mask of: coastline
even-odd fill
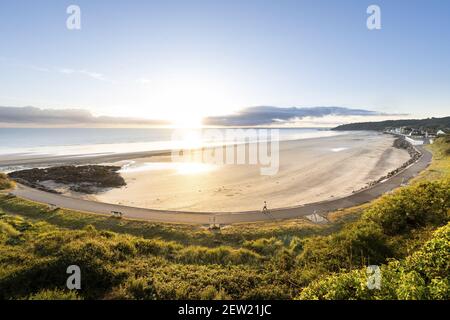
[[[284,142],[280,149],[281,154],[280,173],[274,177],[262,177],[250,166],[230,166],[208,173],[189,176],[178,175],[168,170],[148,171],[140,171],[123,174],[127,184],[125,188],[109,190],[103,193],[91,195],[85,195],[74,192],[65,193],[66,196],[101,203],[108,203],[114,205],[173,212],[213,212],[218,214],[226,212],[244,212],[260,210],[261,204],[267,198],[269,208],[288,208],[342,198],[359,192],[372,186],[371,182],[390,174],[403,165],[409,158],[406,151],[392,147],[394,137],[385,135],[362,133],[358,135],[347,135],[336,137],[305,139]],[[149,157],[137,158],[133,162],[137,165],[164,164],[160,161],[171,161],[167,154],[153,154]],[[119,165],[115,162],[107,164]],[[164,194],[169,195],[164,199]]]
[[[177,167],[169,156],[156,156],[134,159],[131,165],[122,174],[127,183],[126,188],[114,189],[88,196],[71,195],[89,200],[135,207],[165,210],[203,212],[207,211],[222,212],[235,212],[260,210],[266,201],[269,208],[283,208],[343,197],[370,186],[370,182],[386,175],[403,165],[410,157],[405,150],[393,147],[394,137],[375,133],[362,133],[306,140],[286,141],[279,143],[279,169],[276,175],[262,176],[260,172],[261,165],[221,165],[197,164],[192,168]],[[105,163],[111,165],[123,165],[127,162]],[[190,174],[189,170],[194,170],[194,174]]]
[[[258,211],[228,213],[194,212],[176,212],[164,210],[156,210],[130,207],[96,202],[48,193],[19,185],[16,189],[11,191],[12,195],[36,202],[78,211],[109,216],[113,210],[123,212],[123,217],[127,219],[179,224],[202,225],[210,225],[213,218],[217,225],[260,222],[298,218],[314,213],[321,215],[334,211],[356,206],[369,202],[398,187],[405,181],[412,179],[429,166],[433,156],[428,150],[418,147],[422,153],[421,157],[414,163],[386,181],[343,198],[326,201],[288,208],[272,209],[269,215],[265,215]]]

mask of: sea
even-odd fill
[[[184,147],[188,141],[192,147],[201,147],[213,145],[208,130],[214,130],[218,133],[223,132],[222,144],[227,144],[226,131],[234,128],[174,129],[168,128],[35,128],[0,128],[0,160],[19,158],[63,156],[85,156],[166,150]],[[279,128],[279,141],[336,136],[344,133],[322,128]],[[270,130],[275,128],[267,128],[270,137]],[[214,143],[218,143],[216,134]],[[246,128],[241,128],[245,134]],[[262,128],[252,129],[258,131]]]

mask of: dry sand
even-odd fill
[[[127,183],[126,187],[107,191],[87,198],[104,202],[145,208],[194,211],[225,212],[260,210],[266,200],[269,208],[287,207],[336,198],[345,196],[366,186],[369,182],[377,179],[398,167],[409,159],[408,152],[392,147],[394,137],[387,135],[372,133],[357,132],[352,134],[329,137],[280,142],[280,167],[277,175],[271,176],[260,175],[260,167],[256,165],[231,165],[215,166],[203,172],[201,166],[183,170],[171,167],[171,157],[166,155],[135,159],[129,170],[122,173]],[[122,165],[124,161],[112,163]],[[151,170],[145,170],[145,166],[150,166]]]

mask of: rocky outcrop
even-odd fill
[[[27,185],[31,187],[50,192],[58,193],[57,191],[42,184],[45,181],[52,181],[59,184],[68,185],[70,190],[87,194],[96,193],[99,189],[119,187],[126,185],[125,181],[118,172],[121,167],[115,166],[85,165],[87,166],[63,166],[40,169],[35,168],[26,170],[16,171],[8,174],[10,178],[20,183]]]

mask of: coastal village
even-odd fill
[[[388,127],[383,132],[401,136],[405,137],[406,142],[407,141],[413,145],[417,145],[432,144],[437,137],[446,135],[448,133],[441,129],[424,128],[402,127]]]

